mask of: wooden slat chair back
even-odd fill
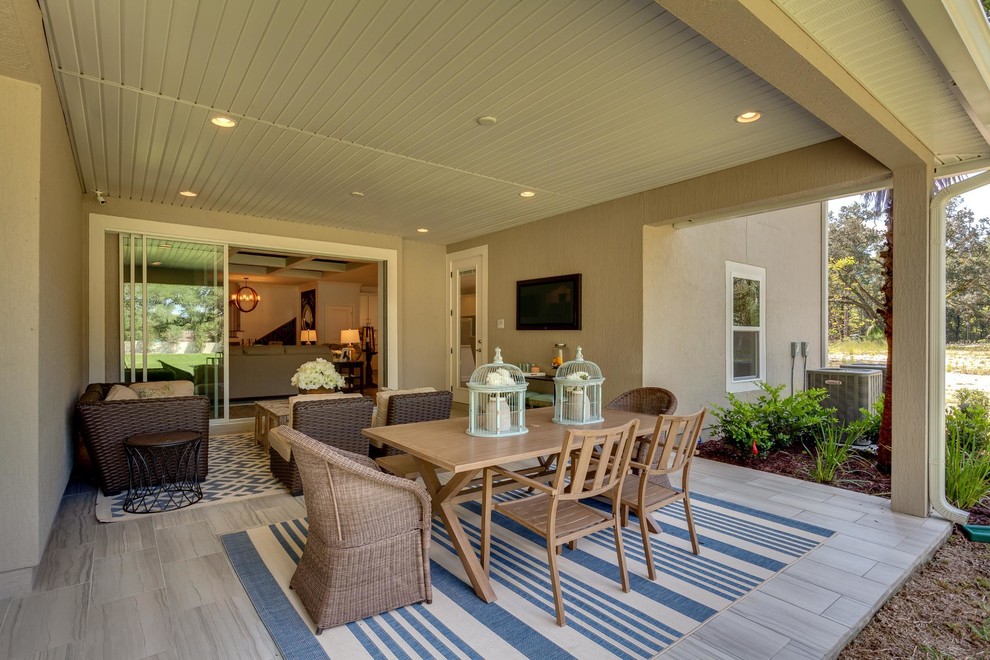
[[[616,503],[629,468],[634,441],[640,422],[634,419],[622,426],[604,429],[569,429],[562,445],[558,460],[560,466],[550,485],[500,467],[486,468],[484,474],[481,557],[484,570],[489,571],[491,514],[497,510],[545,539],[552,587],[555,603],[557,624],[563,627],[566,623],[557,556],[565,543],[573,549],[575,540],[609,527],[613,528],[621,586],[624,593],[630,590],[621,537],[619,507],[615,504],[610,512],[583,504],[582,500],[603,495]],[[492,499],[494,474],[514,481],[537,492],[529,497],[495,504]]]
[[[623,526],[627,524],[629,511],[634,511],[639,520],[650,580],[657,579],[647,523],[647,518],[652,512],[677,501],[682,502],[694,554],[701,554],[690,506],[690,470],[707,409],[703,408],[693,415],[680,416],[664,415],[658,418],[650,443],[640,455],[645,457],[644,461],[634,460],[629,463],[634,472],[624,482],[621,492],[621,502]],[[681,471],[681,490],[677,491],[666,485],[657,484],[656,477],[669,475]]]

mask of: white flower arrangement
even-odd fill
[[[490,373],[486,376],[485,384],[489,386],[510,386],[515,385],[515,381],[511,373],[506,368],[499,368],[495,371]]]
[[[585,381],[590,379],[590,374],[583,371],[577,371],[567,375],[563,380],[573,382]],[[566,392],[571,393],[579,392],[583,393],[584,385],[576,385],[568,385],[564,388]]]
[[[301,390],[308,390],[325,388],[334,390],[342,388],[345,384],[345,378],[335,370],[333,364],[322,358],[318,358],[314,361],[306,362],[299,367],[291,379],[291,384]]]

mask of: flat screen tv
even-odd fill
[[[517,281],[516,311],[517,315],[516,330],[581,330],[581,274],[572,274],[545,278]]]

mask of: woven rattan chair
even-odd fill
[[[450,417],[452,402],[452,393],[446,390],[440,391],[392,395],[388,400],[388,407],[386,413],[386,425],[393,425],[446,419]],[[391,447],[384,447],[377,459],[381,468],[395,475],[415,479],[418,475],[418,469],[413,458],[409,455]]]
[[[655,416],[671,414],[676,410],[677,400],[673,393],[666,389],[658,387],[640,387],[625,392],[617,397],[607,404],[606,409],[619,410],[647,414]]]
[[[369,452],[369,440],[361,434],[361,429],[370,427],[373,404],[368,397],[338,399],[321,399],[295,402],[292,411],[292,427],[312,438],[330,446],[367,457]],[[271,472],[295,495],[303,494],[303,483],[293,455],[288,461],[275,449],[270,447],[269,452]]]
[[[481,555],[484,571],[489,569],[491,515],[493,509],[507,516],[545,539],[558,626],[566,625],[560,580],[556,557],[563,543],[574,547],[575,540],[609,527],[613,528],[622,590],[627,593],[630,588],[625,562],[617,506],[610,513],[584,504],[581,500],[601,496],[615,498],[620,492],[629,467],[634,439],[638,430],[639,420],[633,420],[623,426],[605,429],[569,429],[561,448],[558,461],[563,465],[566,456],[570,459],[566,468],[558,470],[552,484],[548,485],[500,467],[486,468],[484,474]],[[513,501],[492,503],[493,477],[496,473],[501,478],[508,478],[534,490],[537,494]]]
[[[369,457],[337,450],[284,425],[274,431],[289,440],[304,483],[309,532],[301,559],[290,582],[316,626],[316,632],[411,604],[432,600],[429,558],[432,511],[429,495],[421,484],[381,472]]]
[[[628,476],[623,483],[621,499],[623,526],[628,522],[628,512],[633,511],[639,519],[644,551],[647,562],[649,578],[655,581],[656,573],[646,518],[654,511],[678,501],[683,504],[693,552],[697,555],[700,551],[690,505],[689,482],[690,469],[706,411],[703,407],[698,413],[686,416],[663,415],[658,419],[651,440],[646,446],[646,460],[630,462],[637,473]],[[657,484],[652,477],[669,475],[681,471],[681,491]]]
[[[203,437],[198,472],[199,479],[203,480],[208,474],[210,401],[204,396],[190,396],[104,401],[105,397],[112,387],[112,383],[90,384],[76,405],[76,426],[92,463],[99,487],[107,495],[114,495],[128,488],[128,471],[126,455],[122,444],[125,439],[138,434],[174,431],[191,431],[199,433]]]

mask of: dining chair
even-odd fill
[[[344,624],[411,604],[432,601],[429,549],[432,524],[432,504],[426,488],[421,484],[381,472],[373,460],[368,457],[335,448],[286,426],[280,426],[272,431],[289,441],[303,481],[309,530],[302,555],[289,585],[297,594],[320,634],[323,629]]]
[[[385,426],[448,419],[450,416],[452,404],[452,393],[446,389],[441,391],[400,393],[390,396],[385,403],[387,407],[385,411]],[[397,476],[413,479],[418,477],[419,469],[413,456],[391,447],[386,447],[380,450],[381,455],[375,458],[382,469]]]
[[[689,484],[690,469],[706,411],[704,407],[695,414],[683,416],[664,415],[658,418],[652,437],[645,450],[645,460],[636,460],[629,462],[634,473],[626,477],[621,488],[621,509],[623,526],[627,525],[629,512],[634,512],[639,520],[642,539],[650,581],[657,578],[647,522],[647,518],[652,512],[678,501],[683,503],[693,554],[701,554],[691,511]],[[681,471],[681,491],[658,484],[653,477],[665,477],[677,471]]]
[[[657,416],[675,413],[677,405],[677,399],[671,391],[658,387],[641,387],[624,392],[607,404],[605,409],[620,410]]]
[[[609,496],[614,503],[621,492],[623,481],[628,471],[634,439],[638,430],[639,420],[635,419],[621,426],[603,429],[569,429],[560,449],[558,461],[561,466],[550,485],[500,467],[489,467],[484,470],[481,558],[483,570],[489,571],[491,520],[493,509],[544,538],[558,625],[565,627],[566,623],[557,556],[563,544],[569,544],[572,549],[576,540],[609,527],[613,529],[622,591],[630,590],[621,537],[619,507],[614,505],[609,512],[587,505],[582,501],[599,496]],[[492,497],[495,474],[500,476],[500,487],[510,479],[529,489],[537,494],[511,501],[494,503]]]

